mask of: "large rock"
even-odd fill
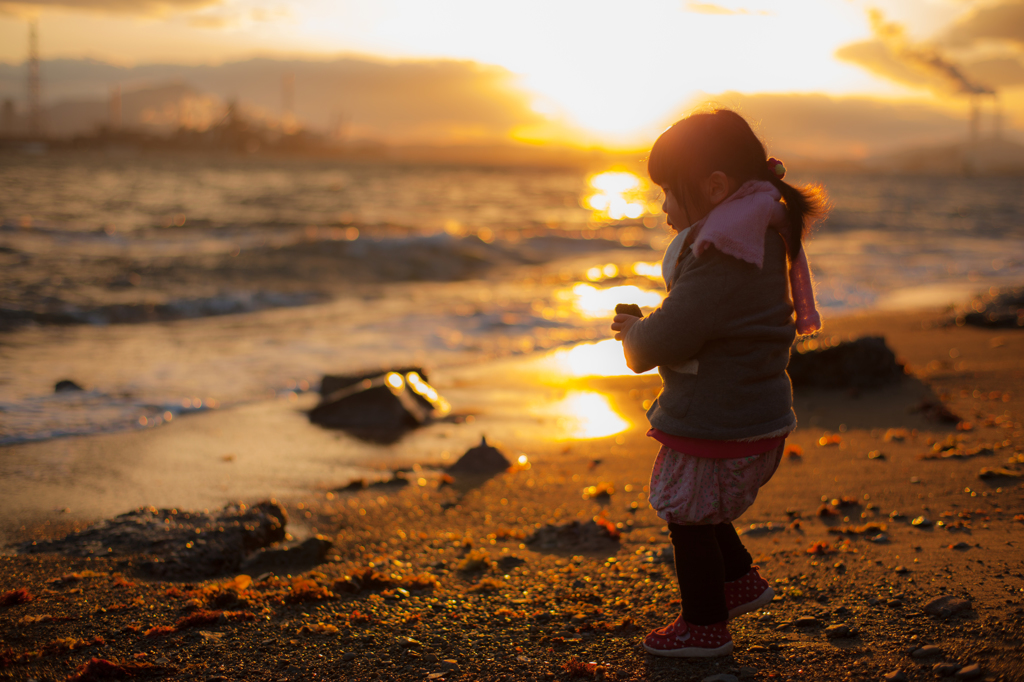
[[[338,428],[365,440],[388,443],[396,441],[409,430],[425,424],[433,419],[446,416],[451,407],[424,378],[420,368],[407,367],[393,371],[343,376],[328,375],[323,378],[321,385],[322,402],[309,412],[311,422],[330,428]]]
[[[944,595],[930,600],[923,608],[926,614],[943,618],[946,618],[957,613],[971,608],[971,602],[951,595]]]
[[[249,554],[284,539],[287,513],[274,499],[252,506],[232,503],[219,512],[210,513],[171,509],[141,508],[99,523],[59,539],[24,543],[17,549],[22,553],[55,553],[70,556],[150,556],[150,560],[141,567],[154,577],[184,580],[199,579],[236,572]]]
[[[852,341],[842,342],[827,348],[808,349],[806,340],[792,349],[788,371],[794,387],[841,388],[872,388],[898,382],[905,376],[904,367],[896,361],[895,353],[886,345],[884,337],[862,337]]]

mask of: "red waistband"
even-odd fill
[[[786,435],[766,438],[753,441],[726,441],[692,438],[673,435],[651,428],[646,434],[662,444],[676,451],[697,457],[717,459],[729,459],[753,456],[765,453],[775,449],[784,442]]]

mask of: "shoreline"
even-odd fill
[[[803,454],[787,458],[736,527],[780,598],[764,609],[731,622],[736,651],[720,660],[673,660],[648,656],[637,645],[645,633],[671,620],[678,596],[662,523],[647,506],[644,490],[656,449],[644,435],[643,402],[657,389],[657,376],[580,378],[561,384],[539,384],[510,359],[434,380],[457,409],[475,413],[474,422],[412,432],[381,466],[453,461],[484,432],[511,459],[526,453],[530,465],[466,485],[412,484],[386,494],[377,488],[342,493],[323,467],[281,499],[296,540],[316,532],[333,542],[326,561],[312,569],[283,565],[271,576],[223,577],[186,584],[145,579],[141,557],[64,558],[50,555],[0,556],[0,595],[24,589],[33,600],[0,607],[0,678],[63,680],[94,658],[107,659],[144,678],[221,680],[388,679],[504,680],[593,679],[702,679],[718,673],[742,679],[877,679],[900,670],[908,680],[933,679],[940,663],[990,681],[1024,678],[1024,563],[1018,550],[1024,538],[1024,430],[1024,335],[1019,331],[941,325],[935,310],[910,313],[875,312],[826,320],[832,336],[883,335],[911,373],[900,385],[862,391],[806,389],[795,396],[800,427],[789,439]],[[286,440],[298,431],[293,404],[270,403],[270,413],[194,415],[153,432],[74,438],[93,441],[92,458],[80,468],[125,466],[145,445],[156,462],[161,448],[175,449],[203,466],[180,474],[192,493],[217,489],[210,470],[230,470],[240,484],[259,460],[221,461],[200,446],[215,433],[227,443],[262,438],[256,424]],[[558,419],[528,406],[556,404],[574,389],[599,391],[631,425],[619,434],[591,440],[550,438]],[[920,406],[931,395],[960,417],[960,424],[933,422]],[[942,595],[969,601],[970,606],[954,614],[929,615],[924,606]],[[529,539],[538,530],[575,521],[557,547]],[[621,526],[619,540],[586,535],[595,516]],[[307,440],[328,459],[333,435],[306,424]],[[56,458],[73,442],[65,439],[31,446]],[[82,500],[104,474],[82,482]],[[1001,477],[981,478],[982,469],[1008,471]],[[586,488],[603,485],[610,495],[588,495]],[[144,493],[175,489],[160,480]],[[285,468],[297,469],[302,462],[292,455]],[[59,522],[39,534],[59,532]]]

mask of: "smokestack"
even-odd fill
[[[0,120],[0,133],[6,136],[13,136],[15,132],[15,109],[13,99],[8,98],[4,101],[2,113],[2,120]]]
[[[980,131],[980,106],[977,95],[970,95],[970,141],[973,146],[978,143]]]
[[[993,95],[993,137],[997,140],[1001,139],[1002,135],[1003,116],[1002,115],[1001,103],[998,95]]]
[[[283,75],[282,84],[282,111],[281,124],[282,132],[288,134],[295,132],[297,128],[294,112],[295,78],[293,73],[287,73]]]
[[[109,126],[112,131],[119,131],[122,126],[122,102],[120,85],[115,85],[111,90],[111,94],[109,104]]]
[[[286,73],[283,77],[282,82],[282,119],[289,119],[293,117],[294,113],[294,85],[295,81],[294,74],[290,73]]]
[[[40,86],[40,73],[38,43],[37,23],[34,19],[29,22],[29,46],[27,91],[28,89],[29,131],[30,135],[37,136],[42,134],[42,120]]]

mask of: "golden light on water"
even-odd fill
[[[619,273],[619,269],[617,265],[610,263],[603,266],[596,266],[588,269],[586,275],[588,280],[593,281],[599,281],[603,279],[617,277]]]
[[[589,183],[594,192],[585,199],[586,206],[602,217],[606,217],[613,220],[632,219],[639,218],[647,212],[648,208],[646,195],[649,188],[645,180],[628,171],[608,171],[589,177]]]
[[[575,284],[570,290],[558,293],[558,297],[567,300],[578,313],[585,317],[591,318],[606,317],[611,318],[614,314],[615,306],[619,303],[635,303],[641,307],[656,307],[661,304],[662,296],[658,292],[642,289],[634,285],[625,285],[606,288],[599,288],[583,283]]]
[[[634,274],[656,280],[661,282],[662,276],[662,272],[661,263],[657,262],[637,262],[632,265],[632,270]]]
[[[629,428],[630,424],[613,409],[605,396],[599,393],[590,391],[570,391],[563,400],[551,406],[551,410],[555,413],[559,429],[567,439],[592,439],[610,436],[620,433]]]
[[[577,378],[599,376],[630,376],[634,374],[627,366],[624,359],[621,342],[611,339],[594,343],[587,343],[554,352],[548,357],[548,367],[550,371],[562,376]]]

